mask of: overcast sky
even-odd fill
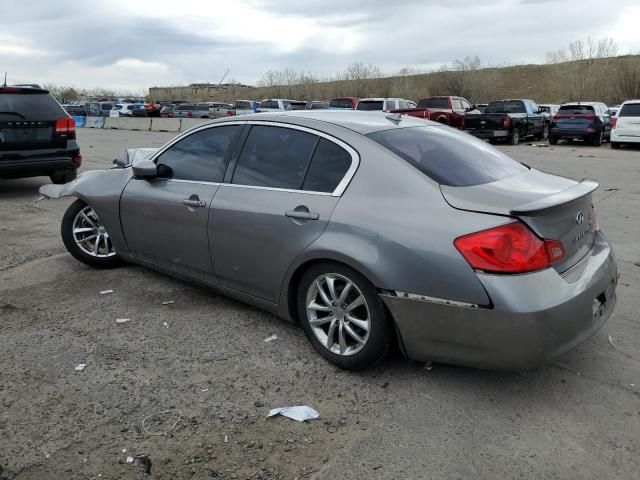
[[[230,69],[229,77],[248,84],[254,84],[265,70],[289,67],[322,75],[335,74],[356,60],[375,64],[384,72],[394,72],[406,67],[421,70],[430,70],[468,55],[478,55],[484,64],[527,63],[543,61],[548,51],[564,47],[573,40],[592,37],[612,36],[618,45],[620,54],[640,53],[640,0],[254,0],[76,0],[0,0],[0,70],[8,72],[10,84],[22,82],[136,90],[153,86],[219,81],[226,70]]]

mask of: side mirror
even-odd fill
[[[145,159],[146,160],[141,160],[135,163],[132,167],[134,177],[140,179],[149,179],[156,178],[158,173],[156,164],[153,161]]]

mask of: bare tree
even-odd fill
[[[444,88],[447,95],[460,96],[470,98],[473,96],[473,91],[477,83],[477,72],[480,68],[481,62],[478,56],[468,56],[461,60],[455,60],[452,66],[444,64],[439,70]]]
[[[640,61],[629,60],[622,63],[618,66],[617,74],[615,80],[615,87],[618,102],[633,98],[640,98]]]

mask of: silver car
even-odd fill
[[[394,342],[407,357],[421,361],[436,361],[487,368],[516,370],[535,367],[585,341],[601,327],[614,309],[617,269],[611,247],[598,227],[591,197],[598,184],[591,180],[575,181],[529,168],[474,137],[443,125],[400,115],[369,112],[296,111],[221,119],[194,127],[159,149],[137,149],[122,153],[111,170],[86,172],[67,185],[45,185],[40,192],[48,197],[77,196],[62,220],[62,240],[71,254],[82,262],[100,268],[132,262],[197,282],[300,324],[317,352],[340,367],[358,370],[381,361]]]

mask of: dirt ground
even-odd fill
[[[640,259],[640,149],[614,150],[573,145],[540,148],[524,145],[500,148],[531,166],[575,178],[592,177],[602,184],[595,197],[599,223],[614,245],[621,275],[616,312],[600,332],[580,347],[537,371],[507,374],[434,364],[431,370],[395,355],[377,369],[356,373],[341,371],[321,359],[307,342],[302,330],[259,310],[217,294],[134,265],[102,272],[78,263],[65,252],[59,233],[60,219],[71,199],[33,201],[46,178],[0,181],[0,479],[352,479],[362,479],[637,478],[640,470]],[[127,147],[160,146],[174,134],[82,129],[78,132],[86,169],[107,168],[116,153]],[[282,417],[266,418],[269,408],[306,404],[320,412],[320,419],[302,424]],[[130,318],[128,323],[116,324],[118,318]],[[264,343],[274,333],[279,339]]]

